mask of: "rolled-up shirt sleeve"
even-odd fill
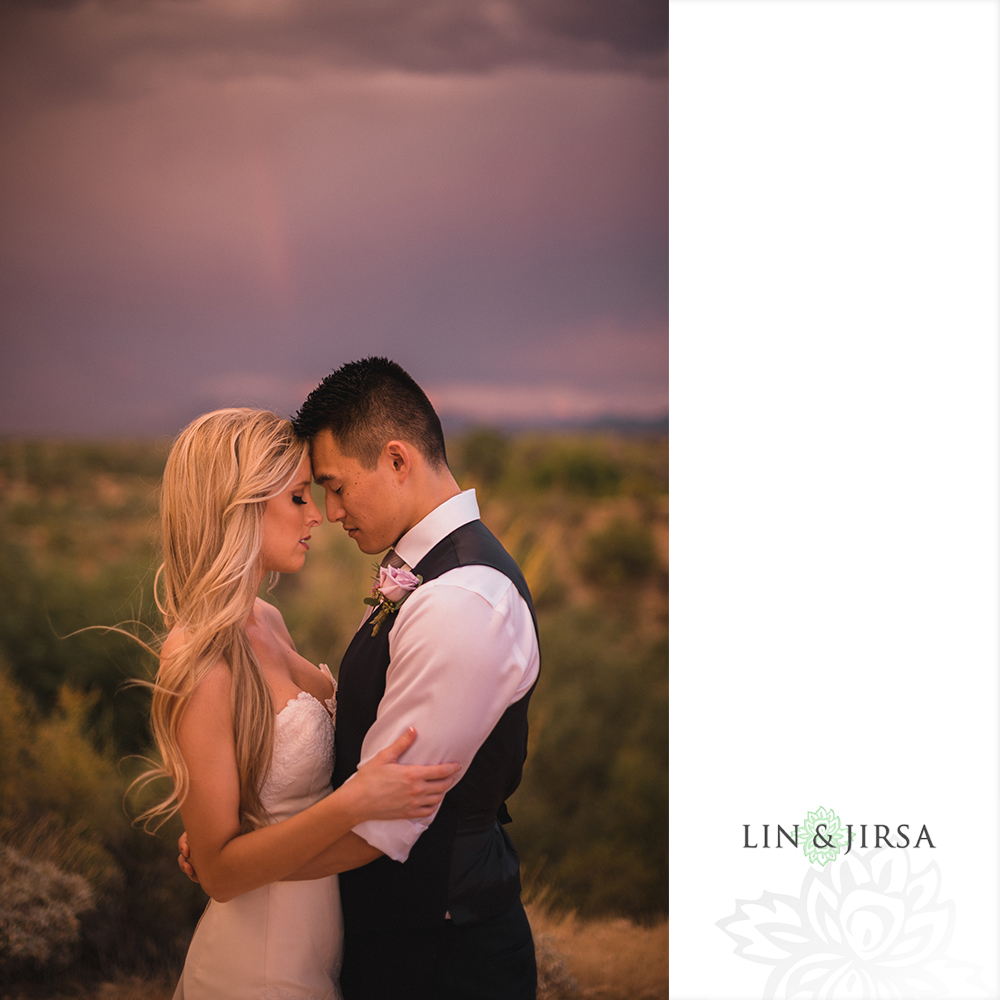
[[[390,663],[376,720],[363,740],[361,764],[395,740],[409,725],[417,729],[417,740],[401,759],[403,763],[431,764],[456,761],[467,767],[505,710],[529,691],[538,673],[538,647],[530,612],[508,577],[489,567],[472,566],[457,568],[419,587],[402,606],[389,637]],[[396,861],[405,861],[414,843],[433,820],[434,816],[417,820],[367,821],[354,828],[355,833]]]

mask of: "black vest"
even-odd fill
[[[368,865],[340,874],[340,886],[345,922],[352,930],[367,927],[428,927],[439,923],[449,911],[455,923],[479,922],[504,911],[515,903],[520,894],[519,859],[501,823],[509,821],[504,802],[519,785],[527,748],[527,712],[531,691],[506,710],[475,756],[460,782],[447,794],[433,823],[418,839],[404,864],[383,856]],[[367,623],[356,633],[343,658],[339,676],[334,787],[338,787],[357,769],[364,737],[374,721],[384,692],[390,657],[388,636],[397,616],[391,614],[374,638]],[[427,582],[458,566],[481,565],[492,567],[508,577],[528,606],[537,630],[530,594],[519,568],[492,533],[478,520],[462,526],[438,543],[412,570]]]

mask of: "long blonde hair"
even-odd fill
[[[309,445],[295,436],[291,423],[267,411],[231,407],[197,417],[176,439],[165,466],[161,502],[163,562],[157,574],[156,599],[166,628],[182,639],[167,658],[162,657],[153,688],[151,722],[163,763],[142,777],[148,780],[166,776],[173,781],[172,793],[137,817],[158,827],[178,810],[189,789],[189,773],[179,749],[178,731],[187,700],[211,666],[222,660],[231,671],[231,699],[240,794],[240,820],[243,833],[267,821],[259,790],[270,766],[275,723],[273,698],[244,628],[253,608],[261,576],[262,523],[266,502],[288,488]]]

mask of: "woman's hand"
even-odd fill
[[[283,879],[330,848],[357,824],[369,819],[419,818],[432,815],[449,789],[457,782],[462,765],[455,763],[427,766],[398,764],[398,758],[413,744],[417,733],[411,728],[374,757],[334,793],[295,816],[244,835],[216,838],[219,845],[212,854],[213,842],[209,841],[208,863],[200,859],[198,874],[193,867],[186,832],[178,841],[178,865],[191,880],[198,881],[211,896],[222,903],[267,882]],[[354,853],[338,854],[325,869],[297,877],[316,878],[367,863],[380,853],[355,836],[350,835],[371,857]],[[301,858],[296,868],[288,867],[290,857]]]
[[[461,764],[455,763],[422,766],[398,764],[398,759],[416,740],[416,730],[411,726],[398,739],[378,753],[358,771],[342,788],[349,789],[357,797],[356,808],[365,818],[381,820],[428,817],[436,811],[445,795],[458,780]]]
[[[200,884],[200,881],[193,867],[190,862],[190,848],[186,831],[183,831],[178,840],[178,864],[181,871],[193,882]]]

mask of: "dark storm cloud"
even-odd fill
[[[148,0],[139,3],[114,0],[19,0],[6,4],[0,17],[0,48],[8,97],[27,87],[41,93],[77,98],[89,94],[113,94],[139,87],[157,62],[179,60],[210,75],[239,75],[253,70],[295,74],[308,71],[310,63],[349,67],[389,68],[422,73],[479,72],[515,66],[531,66],[582,71],[611,71],[661,75],[666,72],[667,8],[665,0],[339,0]]]
[[[461,3],[424,0],[151,0],[145,3],[88,0],[71,4],[6,4],[0,43],[0,433],[169,433],[206,408],[240,402],[291,411],[320,376],[354,356],[388,353],[437,391],[443,408],[468,416],[470,404],[501,420],[505,398],[527,414],[661,413],[666,401],[666,82],[661,7],[587,0]]]
[[[321,0],[312,0],[303,10],[301,25],[312,34],[376,64],[427,72],[494,69],[503,66],[531,64],[577,69],[616,70],[656,73],[663,71],[667,37],[666,3],[647,0],[436,0],[373,3],[357,0],[352,4],[334,6]]]

